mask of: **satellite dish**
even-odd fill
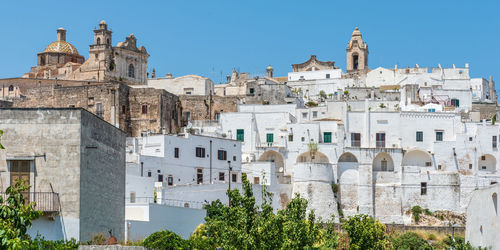
[[[279,172],[283,172],[284,171],[283,167],[280,167],[279,170]]]

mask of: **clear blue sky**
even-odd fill
[[[170,72],[175,76],[194,74],[210,77],[217,83],[234,68],[254,74],[263,74],[270,63],[275,69],[275,76],[285,76],[291,69],[291,64],[304,62],[312,54],[316,54],[320,60],[334,60],[338,66],[345,70],[345,48],[355,26],[359,27],[370,49],[369,68],[400,66],[436,66],[439,62],[443,67],[460,66],[470,63],[472,77],[487,77],[492,74],[499,86],[500,34],[500,1],[331,1],[224,1],[220,0],[186,1],[45,1],[2,1],[0,19],[2,29],[0,71],[0,78],[20,76],[36,64],[36,54],[56,38],[56,28],[61,27],[67,28],[67,40],[74,45],[83,56],[88,57],[88,46],[93,40],[93,28],[104,18],[113,32],[113,44],[123,41],[128,34],[134,33],[138,40],[138,45],[144,45],[150,55],[149,72],[155,67],[158,77]]]

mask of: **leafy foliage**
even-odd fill
[[[344,224],[344,228],[347,232],[349,236],[350,240],[350,245],[351,249],[384,249],[389,244],[390,244],[385,235],[385,225],[375,220],[370,216],[361,214],[349,218]]]
[[[32,202],[25,204],[25,200],[22,194],[23,191],[29,190],[29,187],[25,181],[18,181],[13,186],[9,186],[6,191],[7,198],[4,202],[4,198],[0,196],[0,207],[0,248],[3,249],[7,248],[10,249],[19,249],[24,248],[29,245],[29,236],[27,233],[27,229],[32,225],[31,221],[36,219],[42,215],[42,212],[35,210],[35,203]]]
[[[416,223],[418,223],[420,219],[420,214],[422,214],[422,210],[423,211],[421,207],[417,205],[418,206],[413,206],[411,209],[412,214]]]
[[[190,242],[185,240],[178,235],[172,232],[167,230],[156,232],[147,237],[142,243],[143,246],[147,248],[160,250],[163,249],[167,250],[174,249],[191,249]]]
[[[318,103],[317,103],[313,101],[309,101],[304,104],[309,107],[314,107],[318,106]]]
[[[401,235],[397,237],[392,240],[392,244],[395,249],[407,249],[409,250],[418,249],[422,250],[427,249],[433,249],[433,247],[429,244],[428,244],[426,240],[422,239],[419,235],[414,232],[406,232]]]
[[[319,93],[320,97],[324,99],[328,98],[327,97],[327,95],[325,91],[323,90],[322,89]]]
[[[1,137],[2,137],[4,133],[1,129],[0,132],[0,149],[4,149],[4,147],[1,143]]]
[[[31,241],[29,247],[24,248],[27,249],[33,250],[44,249],[64,250],[77,249],[78,249],[79,245],[79,243],[74,239],[67,241],[62,240],[52,241],[45,240],[45,238],[39,235],[35,238],[35,239]]]
[[[297,249],[312,248],[319,240],[320,235],[314,212],[306,213],[307,201],[297,195],[291,200],[286,209],[282,210],[275,214],[272,207],[272,196],[263,188],[263,202],[260,207],[256,203],[251,185],[244,174],[243,178],[242,193],[238,190],[231,190],[227,193],[232,202],[230,207],[217,200],[206,206],[207,212],[206,223],[197,229],[191,238],[194,248],[199,249],[213,248],[232,249]]]

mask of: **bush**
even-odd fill
[[[431,216],[433,215],[433,211],[432,213],[429,209],[426,208],[424,211],[426,215]]]
[[[433,249],[431,245],[428,244],[425,240],[421,238],[414,232],[406,232],[401,235],[397,237],[392,240],[393,247],[396,249]]]
[[[458,236],[453,237],[455,238],[455,242],[453,242],[453,239],[449,234],[448,237],[443,240],[442,243],[443,243],[448,247],[446,248],[450,248],[452,247],[457,250],[470,250],[474,249],[470,243],[465,241],[466,240],[462,237]]]
[[[331,184],[332,192],[336,194],[338,192],[339,188],[338,184],[334,183]]]
[[[161,249],[169,250],[172,249],[190,249],[189,242],[183,239],[178,235],[172,232],[167,230],[156,232],[147,237],[143,242],[142,245],[147,248],[160,250]]]
[[[379,222],[378,219],[376,222],[371,216],[360,214],[362,215],[355,215],[354,217],[350,217],[344,224],[344,228],[348,234],[350,239],[350,245],[351,249],[385,249],[389,243],[385,235],[385,225]]]
[[[427,238],[429,240],[436,240],[437,238],[435,234],[431,233],[430,233]]]
[[[309,107],[315,107],[319,105],[317,103],[312,101],[308,101],[305,105]]]
[[[420,217],[421,212],[422,214],[422,209],[421,207],[417,205],[418,206],[413,206],[411,209],[412,214],[414,219],[417,224],[418,224]]]
[[[62,240],[52,241],[45,240],[44,236],[37,235],[34,240],[31,241],[29,245],[26,249],[34,250],[37,249],[52,249],[61,250],[78,249],[79,245],[79,243],[74,239],[67,241]]]

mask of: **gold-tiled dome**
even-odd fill
[[[69,43],[65,41],[55,41],[48,45],[43,52],[50,52],[63,53],[70,54],[79,55],[78,51],[77,50],[74,46]]]

